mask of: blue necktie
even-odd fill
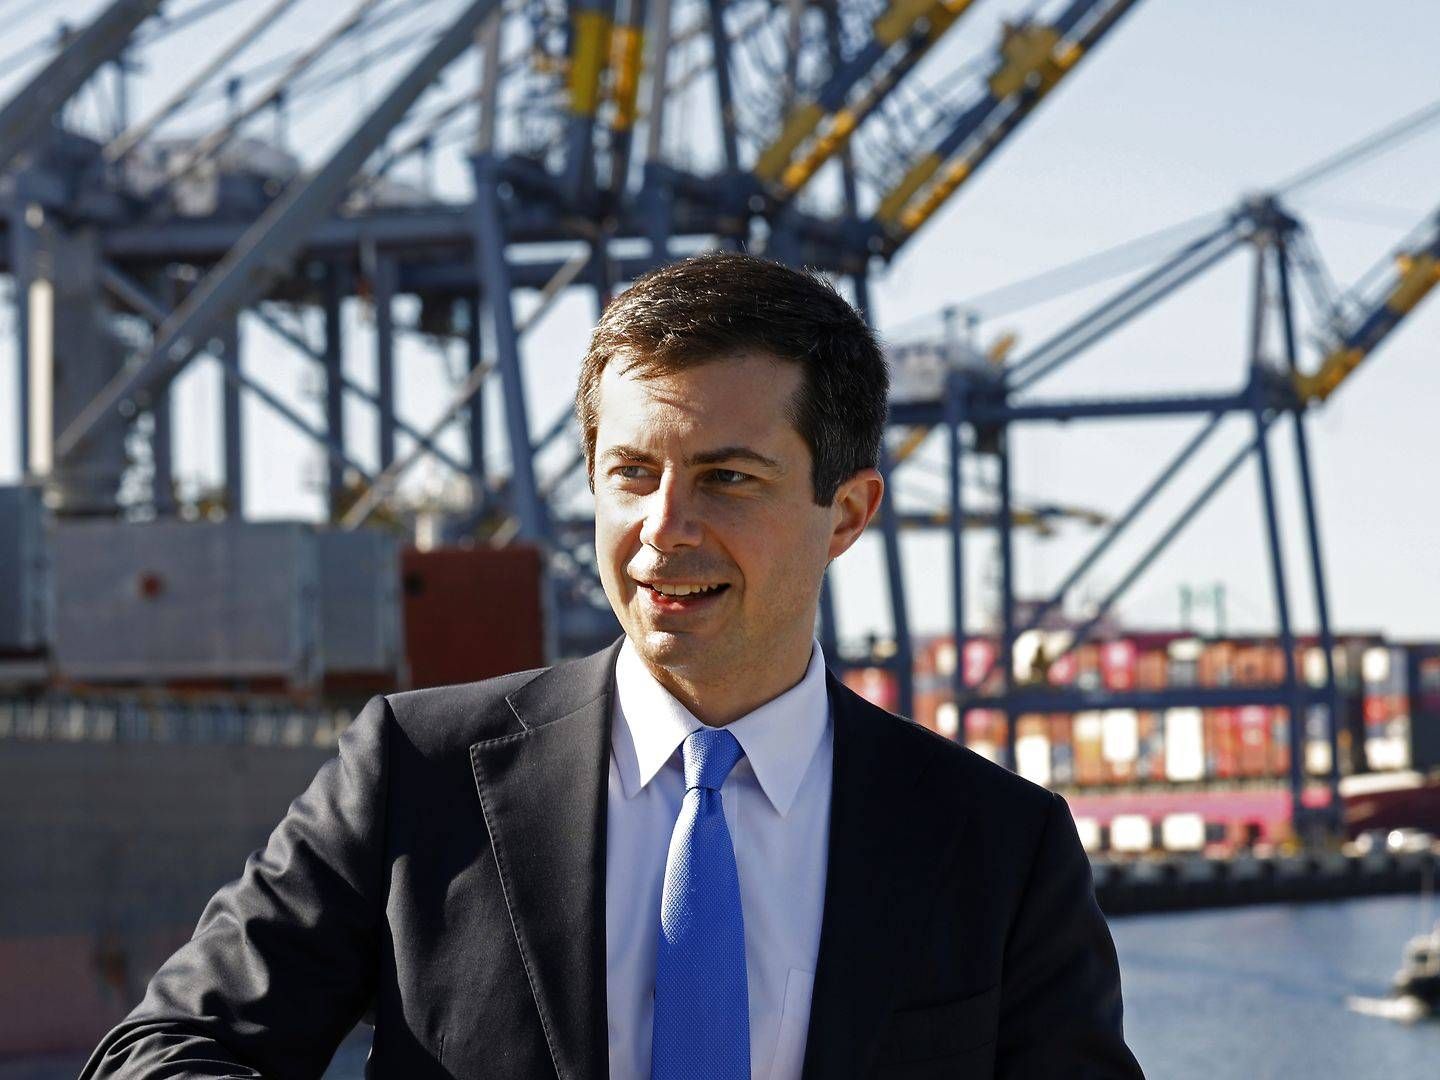
[[[669,848],[661,903],[652,1042],[652,1080],[750,1080],[748,996],[742,912],[735,856],[722,808],[720,787],[743,752],[731,731],[707,728],[690,733],[682,745],[686,789]]]

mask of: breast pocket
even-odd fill
[[[968,1065],[972,1057],[976,1059],[977,1075],[989,1076],[988,1070],[979,1070],[980,1058],[988,1058],[997,1034],[1000,990],[998,984],[982,992],[939,1004],[896,1010],[883,1026],[877,1064],[885,1075],[927,1075],[922,1064],[930,1062],[958,1065],[961,1058]],[[902,1068],[897,1072],[895,1066],[914,1066],[920,1068]]]

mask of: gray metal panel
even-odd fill
[[[50,569],[44,534],[44,509],[41,489],[35,485],[0,487],[0,652],[35,652],[48,645],[51,633]]]
[[[82,680],[234,679],[281,676],[297,686],[313,683],[319,674],[320,606],[317,543],[313,529],[304,523],[67,521],[58,518],[52,532],[56,602],[55,662],[61,675]]]
[[[322,529],[317,532],[321,590],[322,662],[325,673],[397,672],[400,667],[401,653],[398,538],[372,528],[352,531]]]

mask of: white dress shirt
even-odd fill
[[[745,752],[721,787],[721,799],[736,858],[743,915],[753,1080],[798,1080],[802,1066],[821,925],[827,858],[833,738],[823,656],[815,641],[806,673],[796,686],[728,725]],[[650,1075],[654,985],[661,900],[668,847],[685,792],[680,743],[703,724],[654,679],[627,639],[618,657],[608,786],[606,906],[609,1072],[611,1080],[648,1080]]]

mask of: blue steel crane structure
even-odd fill
[[[969,709],[993,708],[1007,715],[1007,762],[1014,767],[1017,715],[1119,708],[1159,710],[1180,706],[1268,705],[1286,708],[1289,718],[1289,782],[1298,832],[1313,835],[1339,827],[1339,693],[1306,427],[1306,411],[1324,402],[1386,339],[1440,281],[1440,210],[1423,221],[1392,255],[1344,295],[1336,294],[1302,223],[1273,194],[1247,199],[1217,222],[1211,218],[1167,258],[1027,352],[998,365],[952,364],[934,400],[893,404],[892,418],[923,432],[944,431],[947,443],[949,517],[962,521],[967,507],[960,475],[966,458],[982,454],[996,458],[998,506],[994,518],[1000,564],[998,649],[985,671],[969,672],[956,662],[950,682],[961,732]],[[1069,600],[1096,565],[1216,433],[1225,416],[1249,416],[1254,431],[1105,593],[1062,651],[1046,657],[1047,667],[1090,639],[1114,605],[1252,455],[1256,462],[1278,637],[1284,653],[1284,680],[1276,686],[1178,687],[1119,691],[1015,684],[1015,642]],[[1141,489],[1044,601],[1018,626],[1015,597],[1010,429],[1013,424],[1158,418],[1196,417],[1199,428]],[[1250,250],[1254,263],[1246,378],[1229,393],[1107,398],[1048,399],[1027,393],[1038,383],[1224,259],[1239,250]],[[1303,684],[1297,672],[1291,599],[1288,593],[1268,433],[1287,416],[1291,426],[1310,580],[1326,670],[1322,687]],[[1329,742],[1328,806],[1306,810],[1303,754],[1305,717],[1312,708],[1323,710]],[[966,638],[964,547],[960,530],[950,530],[951,609],[958,655],[962,655]],[[1316,333],[1326,343],[1318,363],[1302,367],[1296,313],[1297,281],[1321,321]],[[984,689],[998,673],[999,691]]]
[[[924,61],[974,0],[357,0],[303,47],[243,68],[257,41],[311,3],[276,0],[217,48],[206,38],[201,62],[150,116],[132,124],[125,95],[127,74],[157,39],[218,17],[234,0],[112,0],[79,32],[58,35],[45,62],[0,109],[0,164],[6,171],[0,267],[12,277],[21,388],[20,459],[57,514],[120,514],[126,439],[144,427],[151,463],[148,512],[174,513],[168,389],[198,355],[219,357],[226,380],[222,422],[227,512],[243,517],[241,393],[257,398],[326,453],[331,517],[355,528],[391,497],[407,468],[426,455],[469,479],[475,508],[449,534],[519,538],[545,550],[553,652],[573,651],[613,632],[583,521],[557,520],[554,496],[582,459],[542,477],[536,457],[573,434],[563,414],[536,438],[527,405],[523,336],[567,289],[592,289],[598,310],[621,282],[704,245],[742,246],[846,280],[866,317],[872,260],[891,259],[1135,4],[1133,0],[1058,0],[1007,26],[974,79]],[[252,135],[263,116],[283,132],[296,107],[365,67],[335,59],[360,34],[400,72],[330,151],[306,167],[256,164],[275,148]],[[467,342],[467,369],[439,423],[422,432],[395,414],[395,297],[419,297],[422,329]],[[242,315],[258,318],[324,373],[324,425],[309,421],[240,365]],[[431,163],[465,119],[469,199],[414,198],[400,206],[386,193],[398,162]],[[342,303],[364,296],[375,311],[377,389],[361,389],[342,369]],[[909,709],[910,643],[900,573],[900,516],[889,499],[880,517],[904,709]],[[378,472],[362,467],[344,428],[347,395],[374,407],[379,421]],[[75,124],[66,104],[115,71],[114,130]],[[486,459],[482,393],[496,375],[511,460],[502,477]],[[200,99],[229,101],[226,120],[184,140],[168,135]],[[441,76],[472,48],[480,59],[477,85],[444,98]],[[703,99],[706,122],[676,134],[677,110]],[[463,422],[469,458],[444,450],[439,434]],[[316,345],[295,314],[319,310],[325,331]],[[538,307],[520,320],[516,293],[537,290]],[[836,641],[829,587],[822,602],[824,637]],[[695,165],[710,142],[720,151],[712,166]]]

